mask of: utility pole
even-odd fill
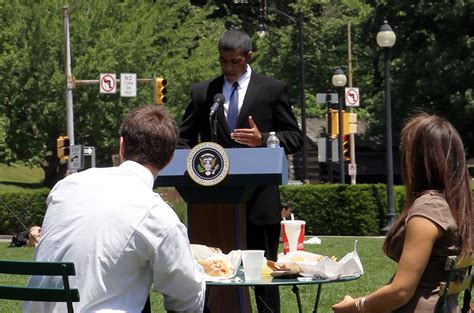
[[[95,153],[95,147],[89,146],[75,145],[74,128],[73,95],[73,90],[80,85],[100,85],[101,81],[96,79],[92,80],[75,80],[72,74],[70,40],[70,17],[72,10],[67,4],[62,9],[62,14],[64,21],[64,29],[65,43],[64,47],[65,63],[66,93],[65,91],[66,105],[67,135],[68,142],[68,151],[75,151],[76,159],[82,159],[85,154],[91,156],[91,166],[95,167],[96,160]],[[165,93],[166,95],[166,80],[162,77],[142,78],[136,79],[136,75],[132,84],[133,88],[128,85],[130,94],[121,94],[122,97],[127,97],[136,96],[136,83],[154,83],[154,102],[159,105],[163,105],[166,100]],[[71,163],[71,156],[68,160],[68,174],[75,173],[78,169],[82,169],[83,162],[79,162]],[[120,83],[121,79],[116,79],[114,74],[115,83]],[[122,89],[124,84],[120,84]],[[131,76],[136,74],[127,74]],[[134,87],[134,94],[132,91]]]
[[[73,101],[73,90],[74,86],[72,74],[71,63],[70,38],[69,26],[70,12],[71,12],[69,6],[65,5],[62,10],[64,21],[65,48],[65,57],[66,91],[66,109],[67,131],[67,137],[68,137],[70,146],[75,146],[74,129],[74,124]],[[77,171],[71,168],[71,163],[68,159],[68,168],[67,173],[73,173]]]
[[[351,42],[351,22],[349,21],[347,26],[348,32],[348,86],[352,88],[352,63]],[[355,166],[356,163],[355,158],[355,133],[351,132],[349,136],[350,140],[350,164],[354,166]],[[350,175],[351,179],[351,184],[356,184],[356,173],[353,174],[355,175]],[[353,109],[351,106],[348,112],[353,113]]]

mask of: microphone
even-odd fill
[[[219,93],[214,96],[214,102],[210,110],[210,117],[212,117],[215,113],[219,107],[220,106],[224,104],[225,100],[225,98],[223,94]]]

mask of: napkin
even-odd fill
[[[321,239],[319,237],[315,236],[312,237],[304,241],[304,244],[321,244]]]
[[[307,259],[301,261],[293,262],[299,265],[300,269],[300,275],[307,277],[315,277],[328,278],[328,279],[348,276],[361,275],[365,272],[357,252],[357,239],[354,244],[354,250],[346,254],[341,260],[337,261],[325,256],[319,261],[311,261]],[[280,259],[277,263],[280,263]]]

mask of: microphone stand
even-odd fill
[[[209,117],[210,127],[211,125],[212,142],[216,143],[217,141],[217,123],[216,114],[214,113]]]

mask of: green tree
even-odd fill
[[[474,129],[473,70],[474,63],[473,36],[474,22],[472,13],[474,8],[472,1],[429,1],[409,2],[389,0],[374,3],[376,15],[369,21],[367,30],[375,34],[386,16],[398,38],[392,50],[391,59],[393,132],[396,137],[405,118],[414,111],[423,110],[437,113],[449,119],[460,132],[470,156],[474,155]],[[383,121],[383,56],[379,48],[374,53],[374,75],[373,80],[374,92],[371,111],[374,121]],[[370,129],[374,133],[381,133],[380,122],[378,122]],[[366,44],[376,47],[374,38],[369,38],[373,41]]]
[[[268,15],[268,22],[269,34],[264,38],[260,39],[256,37],[256,45],[255,66],[257,70],[281,79],[287,82],[294,109],[299,115],[300,91],[300,79],[298,35],[298,15],[300,8],[303,18],[305,80],[305,100],[308,117],[321,117],[325,112],[324,106],[316,103],[316,94],[333,90],[331,83],[331,78],[336,67],[341,66],[348,76],[347,59],[347,28],[350,21],[351,26],[353,69],[353,85],[365,90],[370,89],[371,83],[370,75],[371,61],[367,56],[370,51],[359,38],[365,36],[364,25],[373,13],[373,8],[362,1],[356,0],[349,0],[336,3],[325,1],[277,1],[275,5],[269,4]],[[254,34],[257,19],[253,23]]]
[[[310,117],[321,117],[326,109],[315,101],[316,93],[331,90],[331,77],[336,66],[342,66],[347,75],[347,26],[350,21],[352,28],[352,49],[353,85],[361,89],[361,108],[356,111],[371,123],[371,138],[381,143],[384,123],[383,110],[383,56],[375,41],[377,31],[386,16],[397,35],[397,42],[392,50],[392,99],[393,133],[396,137],[406,115],[418,108],[437,112],[447,117],[460,131],[470,154],[474,154],[474,102],[472,94],[473,51],[472,47],[473,9],[472,3],[460,0],[411,2],[360,0],[283,0],[269,1],[268,19],[269,35],[261,40],[255,33],[261,1],[251,1],[247,4],[235,4],[231,1],[203,0],[142,1],[126,0],[80,0],[72,5],[70,24],[73,75],[77,80],[98,79],[100,73],[137,73],[138,78],[164,76],[168,81],[168,102],[166,106],[179,122],[188,100],[191,84],[219,74],[217,44],[220,34],[227,28],[235,27],[248,32],[255,40],[253,69],[287,82],[291,102],[298,114],[300,91],[297,23],[276,12],[280,10],[296,19],[300,11],[304,19],[304,44],[306,111]],[[58,0],[42,1],[0,0],[0,81],[0,162],[8,163],[19,161],[41,166],[45,172],[45,184],[51,186],[63,175],[66,165],[59,162],[55,154],[55,137],[66,134],[63,18],[61,14],[62,2]],[[153,101],[152,84],[139,84],[137,98],[122,98],[118,95],[99,95],[97,86],[78,85],[74,91],[75,143],[96,146],[98,165],[108,165],[117,148],[117,130],[122,117],[129,108]]]
[[[215,44],[223,26],[217,19],[202,23],[214,12],[215,6],[192,6],[187,0],[174,0],[172,6],[165,2],[101,1],[83,0],[72,6],[70,25],[73,76],[78,80],[98,79],[100,73],[111,72],[119,74],[125,72],[137,73],[138,77],[164,76],[168,81],[169,101],[166,106],[177,117],[186,104],[191,83],[208,77],[217,72]],[[64,35],[60,1],[35,2],[13,1],[2,1],[2,26],[0,46],[0,76],[3,86],[0,96],[1,117],[4,123],[6,145],[11,151],[11,158],[2,161],[22,160],[34,165],[40,164],[45,171],[45,184],[51,186],[64,174],[65,164],[60,164],[55,155],[55,137],[66,133],[64,55]],[[116,150],[119,124],[124,114],[129,108],[145,103],[151,103],[153,98],[151,83],[147,86],[139,85],[137,98],[122,99],[117,95],[99,95],[97,86],[78,86],[74,91],[74,116],[75,142],[97,147],[98,165],[111,164],[111,156]]]

